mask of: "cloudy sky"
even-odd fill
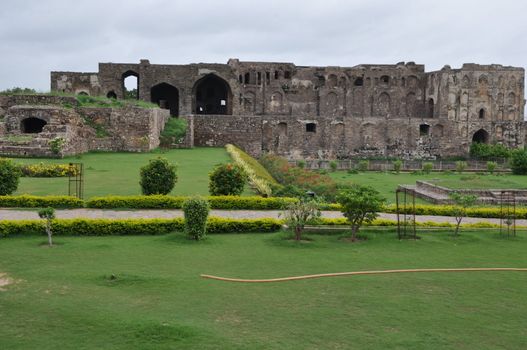
[[[226,63],[229,58],[244,60],[293,62],[299,65],[352,66],[362,63],[393,63],[409,61],[425,64],[427,71],[440,69],[445,63],[458,68],[463,62],[490,63],[527,67],[527,1],[519,0],[434,0],[267,0],[263,1],[241,0],[101,0],[2,0],[0,19],[0,90],[16,86],[33,88],[43,91],[49,90],[49,72],[53,70],[80,71],[97,71],[97,62],[138,62],[142,58],[149,58],[151,63],[168,63],[181,64],[199,62]]]

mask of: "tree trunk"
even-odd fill
[[[353,225],[352,226],[352,242],[355,242],[357,240],[356,235],[357,232],[359,227],[357,227],[359,226],[355,224]]]
[[[301,239],[302,228],[297,226],[296,228],[295,226],[295,239],[296,241],[300,241]]]
[[[51,224],[48,220],[46,223],[46,232],[48,236],[48,242],[49,246],[52,246],[52,239]]]
[[[456,218],[457,224],[456,223],[455,236],[459,235],[458,234],[459,228],[462,220],[462,216],[461,218]]]

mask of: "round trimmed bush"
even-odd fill
[[[0,195],[9,195],[13,193],[17,190],[21,173],[20,168],[12,161],[8,159],[4,159],[0,158]]]
[[[243,169],[235,164],[228,163],[218,165],[209,176],[209,191],[212,196],[225,195],[240,195],[243,191],[245,185],[247,181],[247,176]]]
[[[166,159],[158,157],[158,158],[150,160],[148,164],[144,166],[140,169],[140,177],[141,175],[140,184],[142,193],[146,195],[154,195],[158,194],[165,195],[171,192],[174,187],[177,180],[176,170],[176,166],[169,163]]]
[[[510,161],[510,166],[513,173],[513,174],[520,175],[526,175],[527,173],[527,151],[522,149],[517,149],[512,152],[512,155]]]
[[[191,239],[199,240],[204,238],[206,234],[207,220],[210,209],[208,201],[199,197],[188,198],[183,204],[183,208],[185,221],[185,231]]]

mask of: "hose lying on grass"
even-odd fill
[[[489,271],[520,271],[527,272],[527,268],[436,268],[434,269],[413,269],[391,270],[365,271],[345,272],[320,274],[297,276],[277,278],[267,279],[243,279],[222,277],[203,274],[199,275],[203,278],[212,279],[230,282],[253,283],[259,283],[282,282],[288,281],[310,279],[328,277],[350,276],[357,275],[393,274],[394,273],[412,273],[435,272],[466,272]]]

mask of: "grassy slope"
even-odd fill
[[[329,175],[338,182],[355,182],[361,184],[370,185],[374,187],[378,190],[391,202],[395,202],[395,190],[399,184],[405,184],[414,185],[417,180],[433,181],[439,185],[456,188],[527,188],[527,176],[513,175],[504,175],[446,174],[434,173],[426,175],[416,175],[409,173],[402,173],[398,174],[387,172],[366,172],[355,174],[349,174],[343,171],[337,172],[330,172]]]
[[[200,273],[251,278],[373,269],[495,266],[526,267],[525,256],[527,241],[524,237],[506,240],[487,233],[464,233],[456,241],[445,234],[423,234],[420,241],[397,241],[394,234],[370,234],[371,240],[355,244],[339,242],[335,236],[313,236],[314,242],[299,245],[280,240],[278,235],[217,235],[198,243],[185,240],[176,235],[149,237],[113,237],[55,238],[60,245],[52,249],[38,245],[46,240],[40,237],[4,239],[0,245],[0,272],[5,272],[20,282],[0,294],[0,342],[5,349],[100,349],[165,349],[180,348],[203,349],[492,349],[496,348],[519,349],[526,347],[527,273],[444,273],[346,277],[273,284],[238,284],[199,279]],[[119,275],[117,282],[111,282],[103,276]]]
[[[179,195],[208,194],[208,174],[216,164],[231,161],[224,148],[195,148],[193,149],[183,149],[171,150],[165,153],[90,153],[82,155],[79,160],[75,157],[63,159],[14,159],[20,163],[28,163],[49,162],[54,163],[83,162],[85,169],[85,198],[112,194],[117,195],[131,195],[140,194],[139,177],[139,168],[148,163],[148,160],[160,156],[166,158],[170,161],[178,164],[178,180],[172,194]],[[63,194],[68,194],[68,178],[22,178],[17,194],[27,193],[36,195]],[[246,189],[246,194],[251,193]]]

